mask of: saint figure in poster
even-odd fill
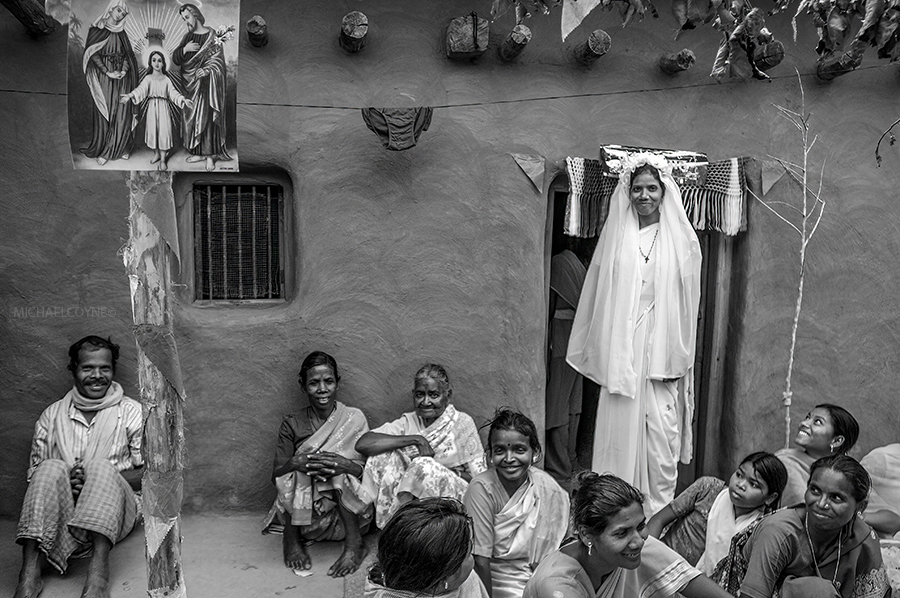
[[[184,80],[185,95],[194,105],[184,110],[183,144],[189,155],[186,159],[188,163],[206,160],[206,169],[210,171],[215,168],[215,162],[232,160],[226,149],[226,122],[225,105],[226,65],[222,44],[233,35],[233,27],[219,32],[205,25],[205,18],[197,6],[187,3],[181,6],[179,12],[188,30],[172,56],[173,62],[181,67],[181,74]]]
[[[133,105],[119,103],[120,96],[132,90],[137,85],[138,67],[134,52],[124,26],[129,10],[124,0],[111,0],[105,10],[93,23],[88,32],[82,63],[84,74],[92,100],[92,123],[90,145],[80,150],[85,156],[96,159],[101,166],[110,160],[129,158],[133,142]]]

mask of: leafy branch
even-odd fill
[[[825,163],[823,159],[815,189],[810,184],[809,176],[810,162],[810,155],[819,136],[811,134],[810,121],[812,114],[806,111],[805,96],[799,72],[797,72],[801,100],[799,112],[779,105],[774,105],[782,117],[789,121],[799,132],[802,145],[802,158],[799,164],[774,156],[769,156],[780,164],[793,180],[799,183],[801,190],[799,206],[786,201],[766,201],[751,191],[751,195],[773,214],[792,229],[800,236],[799,253],[799,273],[798,290],[792,326],[788,365],[785,383],[785,389],[782,396],[785,409],[785,447],[789,447],[792,430],[790,412],[792,397],[791,385],[795,354],[797,333],[802,305],[806,269],[805,265],[808,247],[820,224],[826,203],[822,197]]]

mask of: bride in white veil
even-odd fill
[[[592,470],[612,473],[640,488],[647,496],[648,517],[674,499],[678,459],[690,461],[690,442],[681,443],[685,433],[689,434],[693,408],[693,368],[700,292],[701,252],[697,236],[686,217],[679,188],[672,177],[670,164],[658,154],[642,153],[625,156],[619,180],[610,202],[609,214],[590,265],[576,313],[566,359],[573,368],[602,386],[594,440]]]

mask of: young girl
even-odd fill
[[[541,448],[535,426],[531,420],[522,414],[506,409],[497,410],[489,429],[487,454],[491,465],[490,469],[474,477],[470,484],[463,501],[474,522],[474,547],[475,569],[492,598],[521,598],[524,588],[534,569],[544,557],[557,549],[567,530],[569,503],[567,495],[548,473],[531,466],[540,459]]]
[[[705,574],[711,575],[718,561],[727,556],[732,536],[748,526],[770,509],[774,509],[787,481],[787,471],[779,459],[771,453],[757,451],[747,456],[732,475],[727,485],[715,477],[701,477],[652,518],[648,524],[651,535],[658,538],[666,526],[672,524],[662,540]]]
[[[145,122],[145,142],[148,148],[156,151],[151,164],[159,163],[158,170],[167,170],[168,151],[174,146],[173,121],[181,122],[173,105],[182,108],[186,106],[193,108],[193,102],[185,98],[175,87],[167,73],[165,56],[159,51],[154,51],[150,54],[147,74],[136,88],[129,93],[120,96],[120,104],[132,101],[135,105],[147,100]]]

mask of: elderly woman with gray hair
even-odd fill
[[[450,404],[452,390],[447,372],[441,365],[427,364],[419,369],[415,376],[412,394],[414,410],[363,435],[356,444],[356,450],[367,458],[362,484],[365,497],[375,503],[376,525],[381,529],[401,505],[416,498],[443,497],[462,499],[472,478],[486,469],[484,451],[473,419]]]

